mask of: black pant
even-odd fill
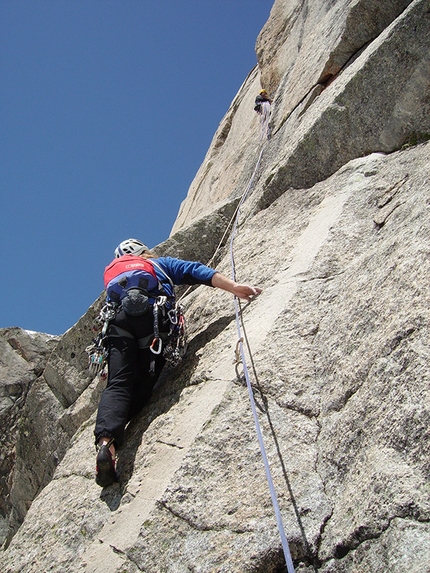
[[[99,405],[94,433],[97,443],[100,437],[114,437],[117,449],[123,444],[125,426],[142,408],[148,401],[152,393],[153,388],[165,363],[162,354],[156,355],[148,348],[140,348],[143,344],[148,344],[148,336],[153,333],[153,317],[152,310],[140,316],[128,316],[122,310],[118,313],[115,319],[111,321],[107,333],[108,357],[108,380],[107,385],[101,396]],[[160,321],[160,331],[165,331],[169,328]]]

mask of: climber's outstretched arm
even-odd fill
[[[240,284],[218,272],[216,272],[212,278],[212,286],[226,291],[231,293],[240,298],[250,301],[254,297],[262,292],[261,288],[248,285],[244,284]]]

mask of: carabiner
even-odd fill
[[[241,360],[240,347],[244,340],[242,336],[237,342],[236,344],[235,353],[235,358],[233,362],[233,364],[237,364],[236,365],[240,364]]]
[[[157,306],[160,307],[164,306],[165,305],[167,301],[167,297],[161,295],[157,297],[156,302]]]
[[[161,353],[162,347],[162,339],[160,338],[154,338],[153,342],[151,344],[150,349],[152,353],[158,355]],[[158,347],[156,350],[155,347],[158,342]]]
[[[168,314],[168,317],[172,325],[177,325],[178,323],[178,314],[176,309],[174,308],[170,310],[169,310],[167,314]]]

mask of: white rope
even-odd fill
[[[260,152],[255,168],[247,187],[244,192],[234,212],[221,239],[210,260],[205,265],[210,266],[212,262],[215,258],[222,245],[227,234],[233,222],[238,220],[238,216],[240,208],[247,196],[259,166],[263,152],[265,146],[262,146]],[[189,287],[181,296],[178,300],[179,302],[191,291],[193,287]]]
[[[261,130],[260,141],[263,141],[269,138],[269,124],[271,109],[271,105],[269,101],[261,102]]]
[[[284,528],[271,473],[259,422],[248,369],[244,352],[239,315],[239,306],[237,298],[234,296],[234,300],[238,338],[238,346],[245,377],[255,425],[266,474],[275,515],[282,545],[288,573],[294,573],[294,568],[289,547]],[[247,197],[260,164],[264,148],[264,140],[256,164],[249,182],[245,190],[221,240],[211,260],[213,260],[223,241],[234,218],[230,241],[230,257],[231,263],[232,279],[236,281],[235,267],[233,249],[233,244],[236,233],[240,213],[240,209]],[[270,103],[266,106],[262,106],[265,112],[264,120],[261,125],[265,127],[259,140],[263,139],[264,133],[266,141],[269,135],[268,126],[270,115]],[[182,299],[188,292],[189,288],[182,296]]]
[[[238,336],[239,351],[241,358],[254,420],[255,425],[268,483],[273,506],[280,535],[288,573],[294,573],[294,568],[284,528],[271,473],[259,422],[245,355],[243,345],[243,340],[241,332],[239,306],[237,297],[234,297],[234,301]],[[230,242],[230,259],[231,263],[232,279],[236,281],[236,276],[233,249],[233,245],[240,213],[240,208],[245,200],[251,186],[259,165],[264,148],[262,148],[255,168],[249,183],[242,197],[236,212],[236,218],[233,227]]]

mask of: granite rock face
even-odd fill
[[[297,189],[308,188],[329,176],[350,160],[374,152],[391,152],[407,144],[426,140],[430,132],[429,96],[430,40],[428,3],[422,1],[379,3],[367,0],[328,2],[324,0],[309,2],[285,1],[275,3],[270,17],[257,42],[260,65],[249,75],[220,125],[205,159],[182,205],[173,229],[174,232],[215,208],[216,203],[242,195],[254,164],[258,146],[258,116],[249,112],[261,85],[266,86],[273,98],[271,129],[272,136],[270,155],[261,166],[264,188],[259,199],[259,208],[264,208],[290,186]],[[332,68],[333,53],[342,53],[342,67]],[[360,42],[356,38],[362,34],[367,39]],[[278,70],[281,66],[283,71],[281,79]],[[367,26],[369,18],[375,25]]]
[[[260,285],[264,292],[249,304],[242,304],[240,329],[258,416],[283,523],[297,573],[422,573],[430,570],[429,424],[430,420],[428,322],[430,146],[429,103],[430,4],[426,1],[378,3],[371,1],[277,1],[257,42],[258,68],[251,71],[223,120],[182,206],[170,238],[156,248],[158,253],[209,262],[229,276],[233,259],[237,280]],[[120,484],[102,490],[94,484],[93,426],[98,399],[106,380],[88,376],[85,349],[93,336],[91,326],[103,302],[102,295],[78,322],[57,341],[16,329],[0,332],[2,351],[2,426],[7,455],[2,457],[2,506],[4,547],[0,563],[6,573],[62,572],[161,573],[279,573],[287,571],[241,364],[237,363],[238,333],[232,296],[215,289],[195,287],[182,293],[191,343],[186,358],[176,370],[164,372],[148,405],[128,427],[125,445],[119,453]],[[270,140],[260,139],[260,124],[252,105],[261,83],[274,94]]]
[[[0,541],[2,545],[8,534],[9,516],[14,510],[14,505],[11,501],[10,494],[15,464],[19,459],[16,449],[17,438],[24,432],[21,414],[31,387],[37,378],[42,374],[50,354],[58,340],[54,337],[34,332],[30,332],[17,328],[5,328],[0,330],[0,426],[2,430],[0,440],[1,445],[0,464]]]

